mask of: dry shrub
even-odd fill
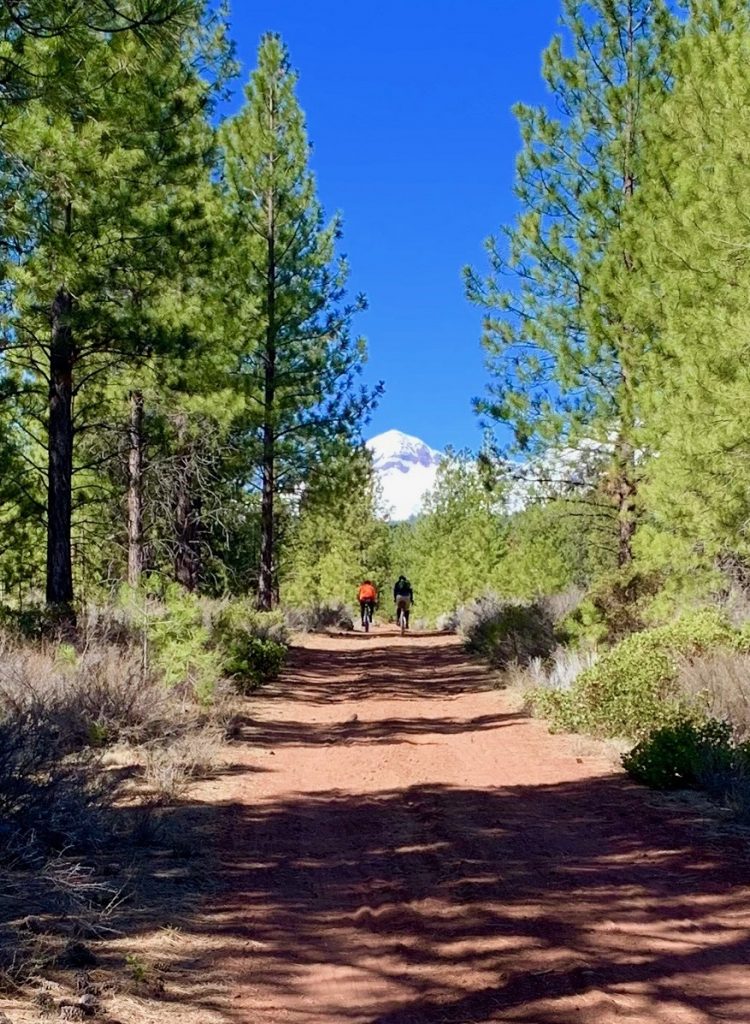
[[[563,647],[558,647],[553,652],[550,658],[546,660],[536,658],[528,665],[527,678],[532,687],[554,690],[566,691],[570,689],[580,674],[594,665],[597,659],[596,653],[591,651],[585,651]]]
[[[460,628],[460,618],[458,609],[455,609],[438,616],[435,623],[436,629],[440,631],[454,634],[459,632]]]
[[[98,877],[92,866],[86,866],[64,853],[48,858],[34,871],[28,870],[30,851],[21,851],[19,864],[0,869],[0,923],[0,956],[0,990],[11,990],[38,978],[48,967],[75,965],[74,960],[92,955],[85,943],[113,934],[113,919],[124,897],[123,891],[116,885]],[[27,836],[24,840],[31,848],[33,841]]]
[[[343,603],[317,605],[301,609],[289,609],[285,612],[286,622],[291,632],[321,632],[333,629],[345,631],[351,631],[354,627],[351,611]]]
[[[750,654],[721,649],[696,659],[684,659],[679,662],[678,687],[685,695],[705,701],[706,711],[713,718],[730,722],[738,741],[750,740]]]
[[[151,746],[147,749],[144,760],[144,781],[156,800],[162,803],[170,803],[180,799],[194,779],[209,776],[220,760],[224,736],[222,730],[212,725],[207,725],[199,730],[186,733],[169,743]]]
[[[534,658],[547,658],[555,647],[554,624],[545,608],[538,602],[519,604],[504,601],[493,594],[487,594],[458,610],[459,628],[468,650],[485,658],[493,665],[502,668],[514,663],[527,666]]]
[[[568,691],[581,673],[592,666],[596,660],[596,653],[562,647],[557,647],[549,658],[545,659],[538,657],[534,658],[527,664],[512,662],[505,667],[501,675],[499,685],[512,696],[513,710],[534,714],[534,705],[532,694],[542,691]]]
[[[223,736],[236,727],[237,701],[220,687],[215,707],[198,704],[189,685],[166,688],[158,674],[146,671],[138,643],[112,642],[118,626],[101,620],[69,644],[42,639],[32,643],[0,630],[0,987],[15,988],[43,975],[49,968],[74,968],[76,956],[84,955],[87,941],[109,934],[121,896],[118,887],[131,881],[131,860],[136,863],[138,847],[162,842],[170,811],[165,805],[180,798],[191,779],[208,774],[220,758]],[[119,884],[105,882],[112,853],[116,853]],[[133,769],[144,762],[145,786]]]
[[[164,780],[154,787],[162,800],[184,788],[185,781],[199,773],[218,755],[218,737],[228,730],[232,715],[225,701],[221,704],[223,720],[208,729],[210,713],[176,691],[169,691],[151,675],[143,672],[137,652],[96,643],[79,654],[65,645],[35,647],[28,643],[11,643],[6,640],[0,651],[0,863],[39,870],[49,856],[63,850],[78,853],[95,851],[111,841],[114,828],[111,811],[123,773],[103,768],[102,749],[130,744],[129,764],[141,760],[131,745],[150,745],[151,772],[155,778],[160,772]]]
[[[567,589],[557,593],[543,596],[540,600],[552,621],[557,625],[561,623],[575,612],[585,598],[585,590],[580,587],[572,586]]]

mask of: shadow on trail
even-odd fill
[[[750,1021],[750,888],[745,840],[711,838],[683,805],[677,809],[616,775],[551,784],[480,788],[424,784],[360,794],[355,787],[272,798],[235,805],[188,803],[169,812],[175,835],[209,835],[220,813],[225,815],[224,843],[211,877],[220,887],[202,907],[179,899],[182,879],[174,864],[152,859],[147,880],[153,897],[148,918],[117,922],[126,937],[152,933],[155,924],[177,924],[190,952],[176,953],[173,965],[186,1004],[215,1012],[233,1024],[460,1024],[505,1021],[521,1024],[609,1024],[626,1019],[638,1024],[703,1024],[713,1020]],[[313,721],[261,723],[249,736],[251,748],[281,744],[312,746],[330,741],[360,743],[414,742],[419,735],[494,730],[520,717],[508,714],[429,719],[430,698],[448,699],[487,686],[488,675],[456,646],[406,644],[296,653],[276,692],[258,698],[269,712],[276,700],[316,706],[338,701],[366,701],[374,689],[381,698],[423,702],[426,715],[319,726]]]
[[[485,667],[478,663],[471,663],[461,645],[423,646],[395,637],[392,643],[371,645],[362,637],[363,646],[358,650],[294,649],[274,696],[284,701],[327,705],[376,699],[408,700],[457,698],[468,690],[488,689],[491,685],[491,679]]]
[[[470,719],[418,717],[410,718],[384,718],[373,721],[358,720],[332,724],[312,724],[308,721],[289,721],[248,723],[243,734],[252,747],[263,749],[287,746],[308,747],[343,745],[394,745],[413,743],[420,736],[444,736],[486,732],[510,726],[526,717],[523,713],[485,714]]]
[[[627,1013],[632,999],[649,1024],[672,1024],[689,1010],[685,1020],[750,1020],[750,984],[738,985],[750,956],[750,893],[739,852],[705,842],[693,845],[686,822],[669,824],[667,810],[649,808],[646,796],[616,776],[582,782],[484,791],[427,785],[359,797],[330,792],[259,808],[236,807],[232,812],[232,849],[225,865],[227,892],[196,930],[224,936],[229,945],[213,954],[213,968],[219,972],[237,941],[252,943],[245,974],[235,982],[253,992],[260,986],[269,1006],[289,1008],[283,1020],[321,1023],[348,1020],[370,1024],[448,1024],[500,1020],[545,1024],[569,1024],[577,1000],[585,999],[592,1016],[575,1016],[575,1020],[596,1021]],[[296,1009],[307,974],[321,967],[357,979],[362,1002],[350,1006],[330,991],[330,1003]]]

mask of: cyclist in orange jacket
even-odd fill
[[[361,619],[361,623],[364,628],[364,620],[365,608],[369,606],[371,622],[373,617],[378,595],[375,587],[370,580],[365,580],[360,586],[358,592],[358,600],[360,605]]]

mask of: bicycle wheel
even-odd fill
[[[402,637],[405,633],[406,629],[406,614],[402,606],[399,612],[399,623],[401,635]]]
[[[371,616],[371,611],[368,605],[364,611],[364,628],[366,633],[369,633]]]

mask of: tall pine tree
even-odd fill
[[[310,467],[320,460],[327,445],[341,438],[355,437],[375,395],[355,384],[365,356],[364,341],[350,335],[351,317],[365,306],[361,296],[352,303],[345,302],[347,263],[334,252],[342,225],[336,216],[326,225],[309,164],[309,147],[303,115],[295,95],[296,79],[283,41],[272,33],[261,40],[257,67],[247,87],[245,107],[223,126],[223,185],[233,253],[226,267],[227,281],[235,295],[250,296],[255,301],[235,303],[235,332],[240,341],[239,366],[246,402],[246,414],[237,425],[240,446],[247,452],[249,468],[260,465],[261,525],[258,603],[263,610],[272,607],[277,595],[276,513],[278,496],[298,489]]]
[[[694,0],[686,32],[675,52],[673,92],[649,127],[646,186],[631,207],[621,243],[638,254],[637,287],[630,290],[631,318],[641,317],[658,340],[649,354],[648,373],[641,401],[655,457],[646,467],[649,501],[658,533],[681,536],[693,561],[697,554],[709,561],[731,552],[750,557],[750,456],[745,413],[750,396],[747,293],[750,286],[750,176],[746,155],[750,133],[750,11],[744,0]]]
[[[520,104],[516,109],[524,147],[518,159],[516,192],[522,208],[515,224],[487,242],[490,274],[466,271],[469,298],[487,311],[483,342],[492,379],[487,396],[476,404],[483,417],[512,426],[516,453],[597,445],[607,458],[606,486],[618,523],[618,561],[624,567],[632,558],[638,484],[637,433],[639,418],[636,400],[640,362],[646,340],[627,320],[614,295],[605,296],[601,267],[643,174],[643,133],[646,114],[662,101],[668,84],[667,55],[678,28],[665,0],[564,0],[563,34],[555,38],[544,55],[543,72],[559,114]],[[617,256],[629,273],[632,268],[632,255],[623,249]]]
[[[28,102],[8,130],[10,145],[3,188],[14,193],[7,233],[15,255],[8,271],[4,358],[26,430],[33,426],[35,444],[45,449],[47,556],[46,593],[49,604],[70,605],[73,599],[72,526],[74,513],[76,449],[85,446],[85,436],[100,427],[112,384],[121,382],[122,368],[168,345],[170,320],[163,307],[163,296],[186,263],[203,221],[201,186],[208,177],[213,140],[204,115],[215,87],[198,73],[203,58],[218,72],[226,52],[221,35],[209,38],[197,21],[176,35],[89,31],[89,47],[76,64],[78,91],[52,106],[43,96]]]

